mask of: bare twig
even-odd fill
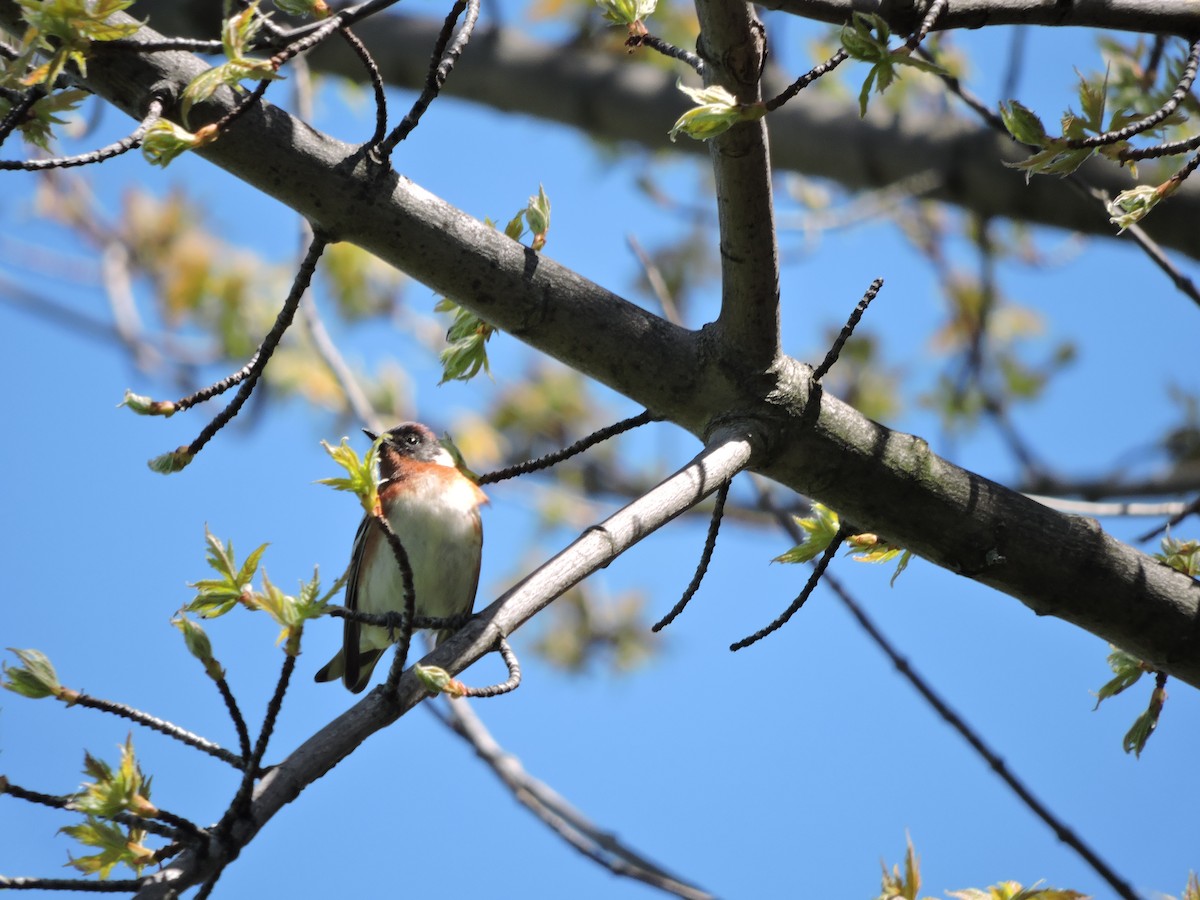
[[[461,700],[428,706],[440,720],[470,744],[483,762],[487,764],[517,800],[582,854],[615,874],[639,881],[673,895],[691,900],[711,900],[713,895],[680,879],[622,842],[609,830],[593,822],[548,785],[529,774],[518,758],[500,746],[469,703]]]
[[[716,498],[705,543],[701,557],[692,579],[680,599],[670,611],[652,627],[652,632],[658,632],[673,622],[686,607],[699,588],[706,573],[714,550],[732,480],[721,485],[716,494]]]

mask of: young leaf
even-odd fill
[[[821,555],[828,547],[837,533],[840,526],[839,518],[834,511],[817,502],[812,502],[812,515],[804,518],[794,517],[794,521],[805,533],[805,540],[785,553],[773,559],[772,562],[793,563],[802,563],[807,562]]]
[[[208,550],[206,562],[221,577],[214,579],[202,579],[190,585],[197,590],[196,596],[184,607],[184,611],[195,613],[206,619],[226,614],[239,602],[245,602],[252,592],[250,586],[261,558],[268,545],[264,543],[251,553],[240,567],[237,563],[232,542],[226,545],[212,535],[206,526],[205,531]]]
[[[360,458],[357,453],[348,443],[348,439],[344,437],[336,448],[321,440],[322,446],[335,462],[345,470],[348,477],[319,479],[316,483],[328,485],[336,490],[349,491],[356,494],[366,514],[372,515],[378,505],[377,486],[374,471],[378,442],[373,444],[364,457]]]
[[[1141,660],[1127,653],[1114,645],[1110,645],[1112,650],[1107,659],[1109,666],[1116,676],[1102,686],[1096,693],[1097,700],[1094,709],[1098,709],[1101,702],[1119,694],[1137,682],[1144,673],[1149,671]]]
[[[1167,695],[1160,682],[1152,692],[1148,706],[1137,718],[1123,739],[1123,748],[1126,753],[1133,752],[1139,758],[1149,738],[1157,727]]]
[[[40,699],[51,696],[69,699],[65,694],[70,693],[60,683],[54,667],[44,654],[34,649],[23,650],[8,648],[17,656],[21,667],[3,666],[3,672],[7,680],[0,682],[1,687],[30,699]]]

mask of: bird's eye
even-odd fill
[[[415,446],[419,443],[419,439],[417,435],[409,433],[405,438],[406,442],[411,446]]]

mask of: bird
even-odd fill
[[[452,617],[472,612],[481,566],[482,530],[480,507],[489,501],[483,491],[457,467],[451,454],[442,446],[430,428],[417,422],[404,422],[378,435],[363,429],[372,442],[378,440],[379,506],[407,553],[413,577],[415,616]],[[345,605],[348,610],[377,614],[404,610],[403,576],[383,529],[367,514],[359,525],[353,544],[345,591]],[[375,665],[393,641],[393,630],[344,619],[343,648],[314,676],[317,683],[341,679],[348,690],[359,694],[369,682]],[[447,636],[442,631],[434,642]]]

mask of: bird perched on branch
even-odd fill
[[[379,506],[405,549],[412,570],[416,616],[450,618],[472,611],[480,571],[482,531],[479,507],[488,501],[482,490],[456,467],[454,459],[427,426],[409,421],[384,432],[378,448]],[[345,591],[346,609],[373,614],[404,611],[404,590],[401,570],[383,529],[368,514],[361,523],[355,537]],[[348,689],[356,693],[364,690],[380,657],[392,642],[393,634],[387,627],[367,625],[348,619],[344,620],[343,649],[314,676],[319,683],[341,678]],[[364,431],[374,442],[376,434]]]

